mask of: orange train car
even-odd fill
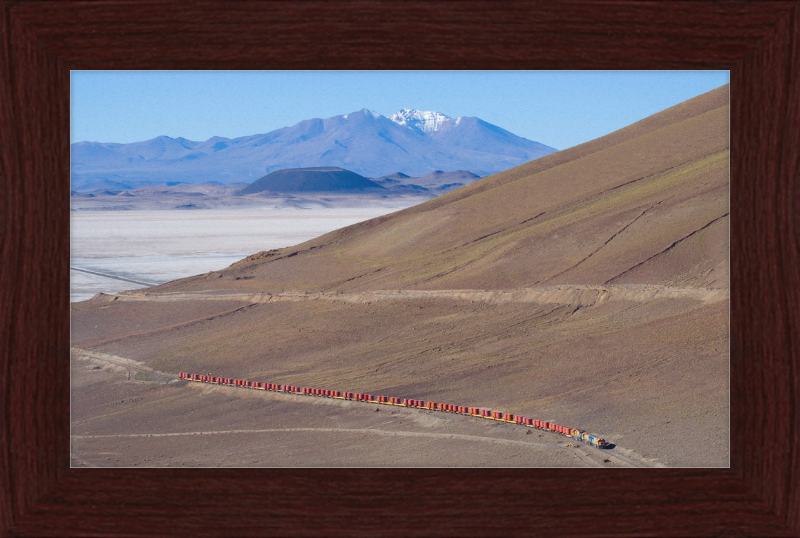
[[[230,385],[251,388],[288,392],[313,396],[337,398],[389,405],[395,405],[413,407],[430,410],[456,413],[491,419],[559,433],[576,439],[598,448],[604,448],[609,445],[604,439],[580,429],[559,425],[554,423],[507,413],[422,400],[408,399],[360,393],[344,392],[326,389],[320,389],[251,381],[179,372],[178,377],[185,380]]]

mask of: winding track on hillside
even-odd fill
[[[409,437],[457,439],[472,442],[480,442],[523,447],[540,450],[548,444],[462,434],[382,430],[373,426],[364,428],[279,428],[252,430],[220,430],[183,432],[83,435],[71,435],[76,439],[156,437],[175,437],[205,435],[244,434],[259,434],[281,432],[315,432],[342,433]],[[137,361],[103,353],[92,352],[78,348],[71,348],[71,354],[77,358],[93,362],[105,363],[121,369],[133,370],[146,375],[150,382],[160,384],[173,383],[179,380],[178,375],[153,369]],[[613,449],[604,450],[602,455],[615,464],[628,467],[662,467],[616,445]],[[569,451],[589,467],[604,467],[586,453],[582,445],[571,446],[560,440],[556,445]],[[282,399],[307,401],[307,396],[264,392]],[[204,389],[209,388],[203,384],[188,383],[188,387]],[[223,387],[212,387],[236,391],[241,389],[227,385]],[[622,455],[620,451],[625,451],[628,455]]]
[[[161,293],[129,291],[114,295],[98,294],[93,301],[150,301],[154,302],[205,301],[238,301],[255,304],[285,301],[293,302],[318,300],[363,303],[386,301],[429,299],[444,299],[483,302],[489,304],[520,303],[553,304],[567,304],[579,306],[592,306],[608,301],[622,301],[645,302],[660,299],[690,299],[706,304],[729,299],[729,288],[675,288],[653,285],[558,285],[553,286],[504,290],[453,289],[449,290],[380,290],[350,293],[289,291],[278,293],[259,292],[245,293],[235,293],[212,290],[199,292]]]

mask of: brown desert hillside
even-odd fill
[[[218,273],[168,284],[153,291],[224,288],[275,292],[286,288],[316,291],[357,291],[380,289],[499,289],[567,284],[655,284],[678,287],[728,288],[728,89],[727,85],[662,112],[603,138],[548,156],[482,180],[409,209],[338,230],[298,246],[254,256]]]
[[[255,254],[226,269],[116,296],[101,296],[72,306],[72,342],[78,353],[121,357],[168,374],[188,372],[478,406],[556,422],[598,433],[616,446],[612,451],[657,466],[728,466],[729,431],[728,348],[729,325],[728,86],[724,86],[601,138],[488,177],[417,206],[332,232],[294,247]],[[136,402],[111,421],[94,405],[119,389],[110,382],[87,383],[93,399],[72,419],[82,457],[89,461],[114,448],[114,436],[135,427],[138,433],[203,430],[206,422],[225,425],[225,431],[255,431],[263,408],[253,399],[234,407],[235,391],[207,393],[173,384],[160,400]],[[281,424],[324,426],[324,431],[393,428],[391,435],[407,435],[386,460],[371,452],[370,465],[475,465],[471,444],[459,444],[460,423],[414,422],[424,410],[369,423],[353,413],[360,403],[333,413],[314,413],[315,405],[280,402]],[[333,435],[318,438],[295,457],[252,452],[225,463],[233,465],[311,465],[315,460],[355,466],[353,441]],[[168,465],[181,454],[203,451],[203,464],[224,453],[224,441],[205,449],[175,436],[155,464]],[[590,460],[519,456],[514,450],[502,453],[501,465],[583,465]],[[445,459],[418,459],[428,445],[418,430],[447,433]],[[519,442],[551,442],[522,431]],[[502,431],[472,431],[470,441]],[[617,460],[601,456],[594,463],[613,465]],[[73,388],[73,403],[86,389]]]

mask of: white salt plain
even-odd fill
[[[399,210],[407,206],[396,207],[309,209],[259,207],[229,209],[183,210],[74,211],[71,215],[70,244],[70,267],[148,283],[161,284],[176,279],[221,269],[253,253],[298,244],[333,230]],[[70,270],[70,300],[74,302],[86,300],[99,292],[109,293],[142,288],[146,286],[77,271]]]

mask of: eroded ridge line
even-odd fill
[[[612,235],[612,236],[596,249],[581,260],[572,266],[549,278],[548,280],[555,278],[571,270],[576,268],[580,265],[585,262],[606,246],[620,234],[631,226],[649,211],[661,203],[661,200],[643,211],[636,217],[622,228]]]
[[[607,285],[618,279],[628,273],[650,261],[659,256],[666,253],[683,241],[700,232],[706,229],[718,221],[730,215],[729,212],[727,212],[721,216],[710,221],[710,222],[698,229],[693,231],[684,237],[673,242],[670,246],[632,267],[604,282]]]

